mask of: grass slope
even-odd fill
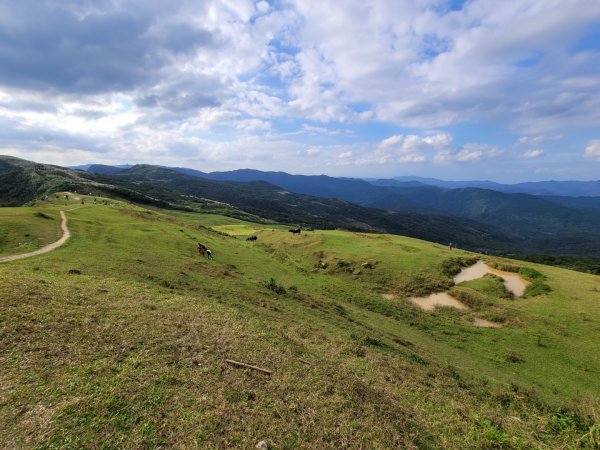
[[[55,210],[49,213],[40,211],[38,208],[3,208],[0,215],[2,219],[0,222],[0,257],[14,254],[25,253],[39,249],[45,245],[55,241],[61,236],[62,232],[60,226],[60,215]]]
[[[596,276],[526,263],[543,274],[551,292],[517,301],[507,298],[492,279],[459,287],[485,300],[476,312],[503,316],[506,325],[500,329],[478,329],[471,324],[473,310],[462,313],[446,308],[429,314],[412,307],[404,298],[451,287],[451,277],[443,272],[447,259],[472,255],[423,241],[396,236],[319,230],[294,237],[283,227],[250,223],[220,216],[144,209],[116,201],[94,204],[86,198],[86,206],[68,213],[72,239],[49,254],[0,266],[0,446],[10,448],[198,448],[251,447],[265,438],[272,448],[552,448],[568,446],[593,448],[599,444],[598,403],[600,360],[597,344],[600,314],[600,279]],[[20,217],[25,225],[35,220],[33,210],[55,217],[64,204],[40,203]],[[273,370],[272,377],[223,363],[226,357]],[[200,259],[194,247],[199,240],[214,251],[215,261]],[[19,217],[14,208],[0,209],[0,224],[8,217]],[[257,242],[245,242],[245,233],[258,235]]]

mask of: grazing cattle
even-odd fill
[[[246,241],[255,241],[257,240],[257,236],[255,235],[251,236],[250,236],[246,238]]]
[[[295,229],[290,229],[289,232],[291,232],[294,236],[295,234],[299,234],[301,233],[301,229],[299,228]]]

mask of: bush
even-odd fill
[[[526,278],[530,280],[543,279],[546,277],[543,274],[536,270],[531,268],[525,267],[521,267],[519,270],[519,274]]]
[[[270,290],[274,292],[278,295],[285,295],[287,291],[286,290],[283,286],[277,284],[276,280],[275,280],[272,276],[268,282],[266,282],[266,287]]]
[[[551,287],[544,283],[538,280],[536,280],[527,286],[524,293],[524,297],[531,297],[546,294],[552,291]]]
[[[491,262],[488,265],[499,270],[507,272],[520,273],[521,267],[514,265],[505,263]]]
[[[37,217],[49,220],[55,220],[52,217],[42,212],[37,212],[33,215],[36,217]]]
[[[513,350],[509,350],[505,355],[506,362],[507,361],[513,363],[520,363],[524,362],[524,360],[518,353]]]

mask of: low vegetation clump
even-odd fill
[[[491,273],[487,273],[481,278],[461,283],[461,286],[466,286],[490,298],[498,300],[503,299],[512,299],[514,298],[513,294],[508,291],[505,286],[502,278],[495,274]]]
[[[550,286],[544,283],[540,280],[535,280],[526,287],[525,291],[523,296],[527,298],[547,294],[553,290]]]
[[[287,291],[284,286],[278,284],[275,279],[271,277],[269,281],[265,283],[265,286],[270,290],[278,295],[284,295],[288,292]]]
[[[34,214],[35,217],[46,219],[49,220],[54,220],[54,218],[43,212],[39,211]]]
[[[446,259],[442,263],[442,272],[449,277],[453,277],[459,273],[465,267],[471,266],[477,262],[478,258],[474,257],[454,257]]]
[[[509,272],[520,273],[521,267],[517,265],[505,262],[493,261],[487,263],[489,266],[499,270],[502,271]]]
[[[540,272],[535,269],[527,267],[520,267],[518,271],[518,273],[529,280],[538,280],[545,279],[545,276]]]
[[[486,296],[469,287],[463,286],[455,286],[448,292],[451,296],[459,300],[470,308],[476,310],[480,310],[484,308],[493,304],[493,302]]]

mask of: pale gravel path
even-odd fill
[[[50,252],[61,246],[69,239],[71,235],[69,230],[67,226],[67,219],[65,214],[63,210],[60,211],[61,221],[61,227],[63,234],[60,239],[37,250],[31,252],[20,254],[0,257],[0,263],[8,262],[27,258]],[[67,211],[72,211],[81,207],[76,207],[78,208],[73,208]]]

